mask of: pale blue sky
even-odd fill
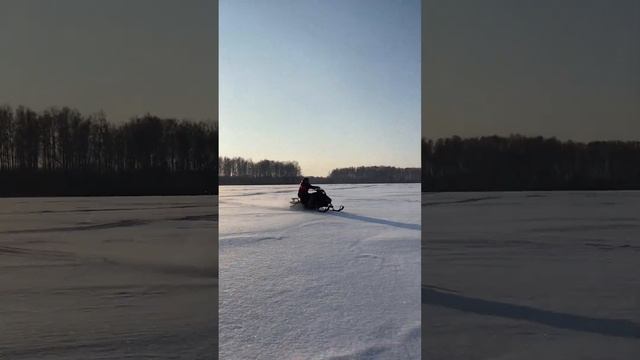
[[[253,159],[294,160],[299,162],[305,175],[326,175],[335,167],[367,165],[420,166],[420,0],[282,0],[260,1],[220,0],[219,64],[220,118],[220,156],[240,156]]]
[[[23,105],[39,111],[51,106],[69,106],[89,115],[103,109],[111,122],[123,122],[134,116],[149,112],[158,116],[216,121],[217,81],[216,17],[217,3],[211,0],[65,0],[61,1],[41,0],[2,0],[0,8],[0,103],[14,106]]]
[[[617,139],[640,140],[640,0],[540,0],[530,1],[496,0],[463,0],[447,1],[426,0],[423,7],[424,75],[423,132],[425,137],[436,138],[454,135],[468,136],[521,134],[551,136],[582,141]]]

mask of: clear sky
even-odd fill
[[[369,165],[420,166],[420,0],[272,0],[268,1],[220,0],[219,66],[220,88],[220,156],[240,156],[253,159],[294,160],[299,162],[305,175],[326,175],[335,167]]]
[[[147,112],[158,115],[199,120],[216,119],[217,79],[216,19],[217,2],[209,0],[59,0],[2,0],[0,10],[0,104],[25,105],[39,111],[50,106],[71,106],[87,114],[104,110],[109,120],[122,121]]]
[[[465,0],[445,1],[425,0],[423,10],[423,115],[422,132],[425,137],[434,139],[453,135],[468,136],[519,133],[527,135],[539,135],[578,140],[609,139],[640,140],[640,1],[636,0],[483,0]]]

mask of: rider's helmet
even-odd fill
[[[309,184],[309,179],[306,177],[302,179],[302,184]]]

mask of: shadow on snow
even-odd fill
[[[329,214],[349,219],[367,222],[374,223],[396,227],[401,228],[420,231],[422,225],[418,224],[405,223],[388,220],[359,215],[357,215],[345,212],[335,213],[336,214],[329,213]]]
[[[607,319],[576,315],[539,309],[527,306],[517,305],[496,301],[492,301],[439,291],[435,287],[423,286],[421,291],[422,299],[422,304],[426,304],[445,307],[471,313],[529,321],[559,328],[626,338],[640,338],[640,324],[631,321],[620,319]]]

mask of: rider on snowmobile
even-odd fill
[[[301,181],[298,193],[298,197],[299,197],[301,203],[302,203],[306,206],[311,195],[307,192],[311,189],[317,190],[320,187],[311,185],[308,178],[306,177]]]

